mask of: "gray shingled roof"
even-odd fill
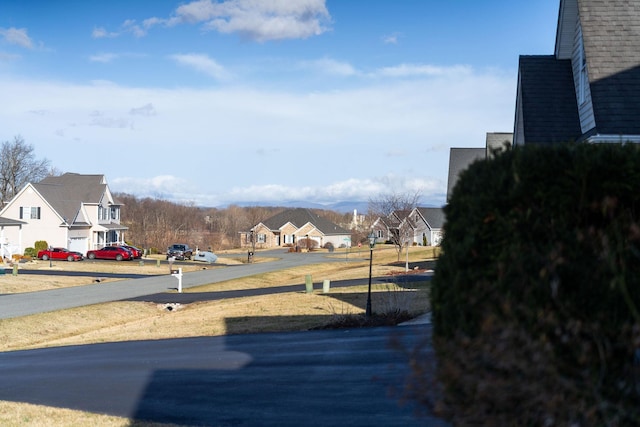
[[[572,72],[570,60],[559,60],[553,55],[521,56],[519,63],[520,104],[522,110],[524,130],[524,143],[529,144],[547,144],[576,141],[581,137],[581,132]]]
[[[419,207],[418,210],[422,216],[426,221],[431,228],[432,229],[440,229],[444,226],[445,218],[444,210],[441,208],[437,208]]]
[[[486,145],[487,155],[489,155],[492,150],[502,150],[505,148],[505,144],[511,147],[513,140],[513,133],[501,132],[490,132],[486,134]]]
[[[290,223],[299,228],[308,223],[312,224],[321,232],[325,235],[350,234],[350,232],[337,225],[330,221],[315,214],[308,209],[301,208],[297,208],[284,211],[269,218],[261,223],[273,231],[277,231],[285,224]]]
[[[600,134],[621,135],[640,135],[640,57],[640,2],[625,0],[578,0],[578,6],[592,99],[596,124],[596,132]]]
[[[461,172],[467,168],[472,163],[477,160],[486,159],[486,148],[451,148],[450,151],[447,192],[447,200],[448,200]]]
[[[106,189],[106,184],[103,175],[81,175],[73,173],[66,173],[60,176],[54,176],[48,177],[32,186],[36,189],[64,220],[70,223],[75,219],[83,203],[87,203],[96,204],[100,203]]]
[[[5,226],[18,226],[22,224],[27,224],[26,222],[3,217],[0,217],[0,225]]]

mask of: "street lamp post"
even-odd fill
[[[375,234],[372,230],[368,236],[370,249],[370,263],[369,274],[368,293],[366,307],[366,311],[365,313],[366,317],[371,317],[372,313],[371,304],[371,295],[372,273],[372,268],[373,250],[376,242],[376,238]]]

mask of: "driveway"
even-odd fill
[[[99,344],[0,353],[0,399],[74,409],[166,423],[211,426],[446,426],[443,421],[433,417],[415,418],[412,405],[400,405],[400,394],[409,366],[401,353],[390,346],[392,337],[397,337],[404,347],[411,348],[422,339],[428,339],[431,332],[429,325],[406,326],[241,335]],[[433,358],[428,350],[422,357]]]

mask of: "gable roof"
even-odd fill
[[[485,142],[487,156],[489,156],[493,150],[502,150],[507,146],[511,146],[513,139],[513,133],[501,132],[488,132],[486,135],[486,144]]]
[[[273,231],[277,231],[285,224],[290,223],[296,227],[299,228],[309,223],[313,224],[316,228],[325,235],[346,234],[350,234],[350,232],[328,220],[312,212],[308,209],[300,208],[287,210],[275,215],[262,222],[266,227]]]
[[[448,176],[447,191],[447,202],[448,200],[461,172],[467,168],[472,163],[477,160],[486,159],[486,148],[450,148]]]
[[[581,131],[573,79],[571,60],[558,60],[554,55],[538,56],[521,56],[519,60],[518,93],[518,102],[516,114],[516,133],[525,138],[523,143],[532,144],[549,144],[576,141],[581,137]]]
[[[576,3],[581,29],[596,126],[594,133],[617,135],[640,135],[640,122],[637,118],[640,114],[640,2],[625,0],[564,0],[569,10],[571,3]],[[565,18],[561,13],[560,19],[572,20],[571,14]],[[571,28],[570,21],[562,25]]]
[[[443,228],[445,220],[445,216],[443,208],[438,208],[418,207],[417,210],[431,228],[432,229],[439,229]]]
[[[108,193],[106,181],[104,175],[83,175],[72,173],[66,173],[60,176],[51,176],[44,179],[38,183],[32,185],[38,192],[65,221],[70,224],[75,220],[81,209],[83,204],[100,204],[103,200],[103,196]]]

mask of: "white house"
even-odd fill
[[[23,253],[25,248],[34,246],[34,242],[44,240],[51,246],[65,247],[71,250],[85,253],[89,250],[124,242],[124,231],[128,229],[120,224],[120,214],[121,206],[114,198],[108,186],[104,175],[83,175],[72,173],[66,173],[60,176],[48,177],[38,183],[28,183],[0,212],[0,216],[6,220],[20,221],[20,226],[4,227],[0,236],[2,247],[19,248],[15,253]]]

